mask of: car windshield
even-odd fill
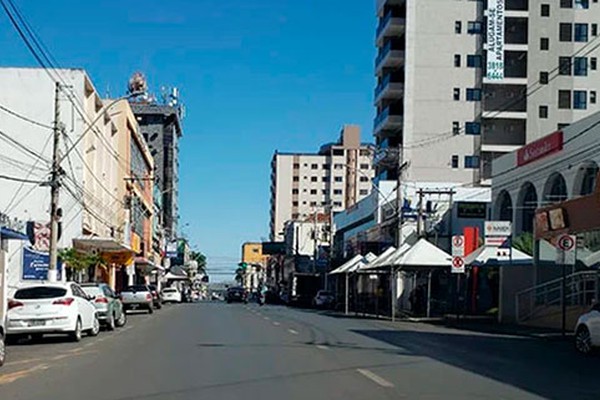
[[[21,289],[17,290],[14,296],[15,299],[29,300],[38,299],[46,299],[62,297],[66,295],[67,291],[65,288],[55,287],[40,286],[38,287],[34,287]]]
[[[148,287],[144,285],[131,285],[133,286],[128,286],[124,291],[130,292],[147,291],[148,291]]]
[[[98,296],[102,296],[104,294],[103,293],[100,287],[96,286],[82,286],[82,288],[86,294],[96,297]]]
[[[163,293],[176,293],[177,291],[177,289],[172,288],[168,288],[163,290]]]

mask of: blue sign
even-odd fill
[[[49,253],[37,251],[27,246],[23,247],[23,257],[22,280],[47,280],[47,277],[49,265]],[[58,269],[58,279],[61,280],[62,264],[59,259],[57,267]]]

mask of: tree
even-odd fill
[[[66,248],[59,251],[58,256],[60,260],[64,263],[66,268],[68,268],[70,274],[77,271],[89,271],[90,267],[95,267],[100,264],[104,264],[102,258],[98,255],[82,252],[74,248]]]
[[[198,251],[191,251],[190,254],[190,258],[192,261],[196,261],[198,265],[197,272],[200,273],[206,273],[206,256],[200,252]]]
[[[245,272],[245,269],[241,268],[237,268],[235,272],[235,278],[236,282],[241,285],[242,284]]]
[[[534,248],[534,241],[532,233],[524,232],[518,236],[514,239],[512,244],[514,248],[521,251],[529,256],[533,256]]]

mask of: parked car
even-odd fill
[[[0,319],[0,367],[5,363],[6,359],[6,337],[5,324],[3,319]]]
[[[591,353],[595,348],[600,347],[600,303],[596,303],[590,311],[580,316],[577,322],[575,330],[575,346],[578,351],[585,354]]]
[[[153,304],[154,308],[159,309],[163,308],[162,307],[163,301],[161,293],[160,293],[155,285],[148,285],[151,290],[151,292],[153,296]]]
[[[140,309],[146,309],[150,315],[154,312],[154,300],[150,289],[148,285],[137,284],[139,285],[131,285],[121,292],[121,299],[125,311]]]
[[[167,303],[167,302],[180,303],[182,302],[182,295],[178,288],[174,287],[167,287],[169,288],[164,288],[162,291],[162,297],[164,302]]]
[[[248,297],[247,292],[244,288],[240,287],[232,287],[227,289],[227,293],[226,298],[227,303],[238,302],[248,303]]]
[[[100,325],[96,309],[90,298],[78,284],[71,282],[67,283],[49,283],[26,286],[19,288],[8,302],[8,308],[6,322],[7,337],[30,335],[34,337],[40,337],[44,334],[53,333],[65,333],[74,341],[80,341],[82,337],[82,332],[86,332],[91,336],[95,336],[99,333]]]
[[[329,308],[333,306],[335,301],[335,297],[334,296],[331,292],[323,290],[319,290],[313,300],[313,306],[319,308]]]
[[[117,327],[125,326],[127,319],[121,300],[119,298],[110,287],[110,286],[104,283],[87,283],[81,285],[83,290],[88,296],[93,297],[93,301],[97,311],[98,318],[102,326],[109,330],[113,330]]]

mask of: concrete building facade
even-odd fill
[[[352,206],[370,193],[374,171],[372,167],[373,150],[371,145],[360,143],[360,127],[346,124],[341,131],[339,141],[322,146],[318,153],[274,153],[271,165],[271,185],[270,236],[273,241],[284,241],[283,229],[287,221],[301,220],[312,215],[336,212]]]

